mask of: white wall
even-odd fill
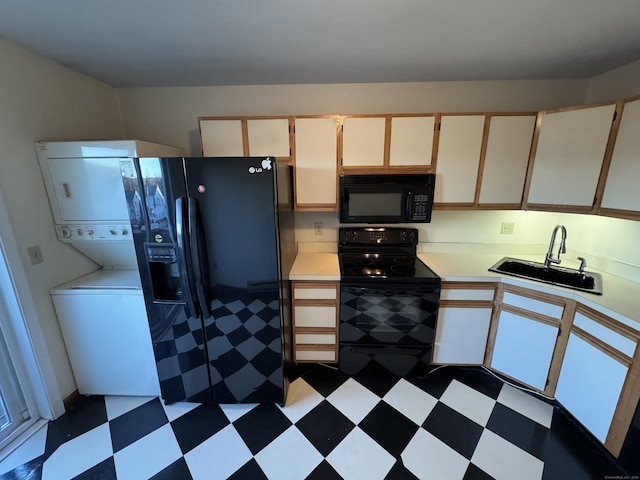
[[[55,63],[0,40],[0,143],[2,150],[0,157],[0,192],[5,201],[21,264],[9,265],[12,270],[23,269],[28,282],[29,291],[17,292],[23,297],[31,295],[61,393],[65,397],[75,390],[75,384],[49,294],[52,287],[95,269],[96,265],[70,247],[59,242],[55,237],[52,217],[33,143],[39,140],[74,140],[86,138],[122,138],[122,129],[115,90],[111,87],[76,73]],[[30,265],[25,248],[40,245],[45,263]],[[0,228],[0,235],[4,235],[6,230]]]
[[[537,81],[500,81],[358,84],[249,86],[221,87],[130,88],[118,90],[126,136],[165,143],[181,147],[193,155],[201,155],[197,117],[202,116],[335,114],[364,113],[408,113],[478,111],[532,111],[581,104],[586,96],[587,80],[541,80]]]
[[[586,98],[586,103],[595,103],[605,101],[613,100],[640,95],[640,60],[629,64],[616,69],[594,77],[589,80]]]

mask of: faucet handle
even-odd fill
[[[580,262],[579,273],[581,273],[582,274],[586,266],[586,259],[583,257],[577,257],[578,261],[579,259],[581,263]]]

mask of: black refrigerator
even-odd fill
[[[280,164],[270,157],[244,157],[240,158],[147,158],[121,159],[120,164],[161,390],[165,403],[183,401],[205,403],[285,403],[287,382],[283,365],[290,360],[290,291],[287,276],[295,256],[291,167]]]

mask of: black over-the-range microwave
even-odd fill
[[[375,174],[371,175],[341,175],[339,180],[340,196],[340,223],[427,223],[431,221],[435,181],[435,174]]]

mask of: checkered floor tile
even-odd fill
[[[186,480],[190,479],[357,480],[431,479],[458,480],[505,479],[538,480],[606,478],[625,474],[610,456],[596,446],[556,407],[504,383],[479,368],[442,368],[423,378],[402,379],[386,377],[351,378],[318,365],[298,369],[290,386],[286,406],[262,404],[212,406],[188,403],[165,405],[157,398],[123,397],[90,397],[42,430],[0,463],[0,480],[120,479]]]

